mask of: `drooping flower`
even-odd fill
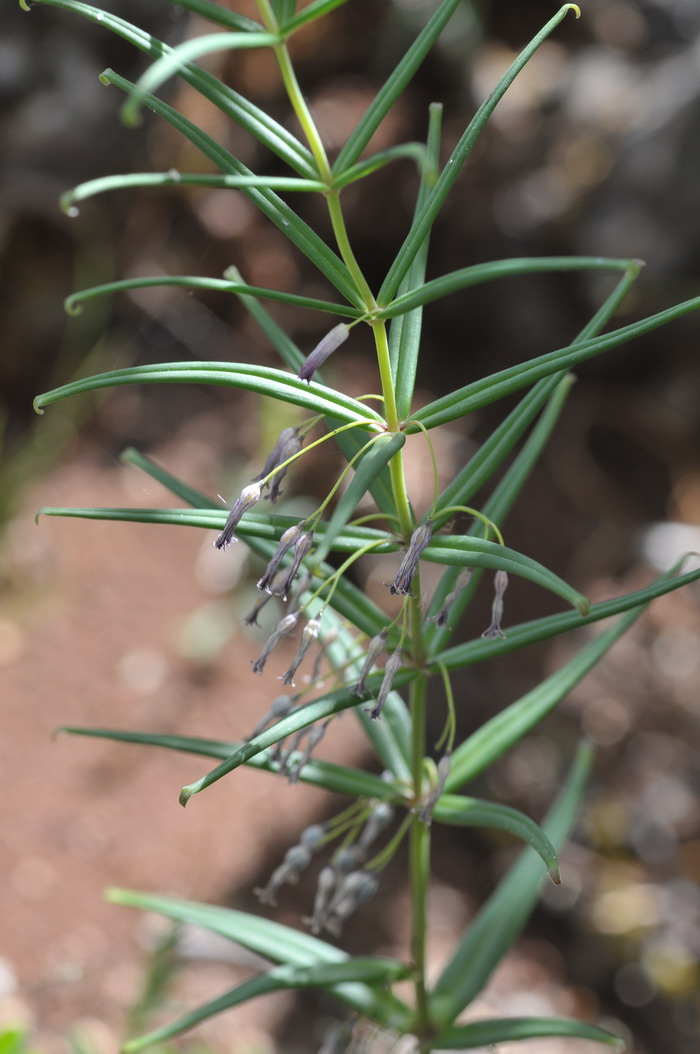
[[[272,595],[273,591],[271,584],[282,560],[286,554],[296,543],[303,534],[304,522],[287,528],[280,537],[278,547],[270,560],[264,573],[257,584],[257,588]],[[286,573],[284,578],[279,581],[280,588],[287,577]]]
[[[323,337],[306,359],[298,375],[299,379],[310,383],[314,374],[340,345],[347,339],[349,332],[349,326],[341,322]]]
[[[472,575],[472,568],[465,568],[458,577],[454,588],[445,599],[441,608],[435,615],[428,617],[427,621],[436,623],[439,627],[446,626],[448,617],[451,609],[459,594],[470,582]]]
[[[290,427],[284,429],[280,434],[272,450],[265,461],[262,471],[252,481],[259,482],[265,479],[271,472],[301,450],[303,439],[297,427]],[[270,502],[275,503],[281,495],[280,486],[287,471],[287,466],[275,473],[270,484]]]
[[[353,694],[362,698],[367,694],[366,680],[372,669],[378,657],[384,649],[388,634],[388,626],[370,640],[367,649],[359,678],[353,689]]]
[[[392,595],[411,596],[411,583],[418,567],[420,556],[431,540],[433,526],[429,518],[412,533],[407,551],[402,560],[398,571],[393,583],[388,587]]]
[[[297,539],[294,545],[294,557],[287,571],[286,577],[280,588],[279,594],[285,601],[292,587],[295,578],[302,561],[312,547],[313,541],[313,533],[308,531],[302,533]]]
[[[273,723],[287,715],[291,710],[299,697],[298,695],[281,695],[273,699],[269,709],[256,725],[248,740],[252,739],[259,735],[268,725]]]
[[[501,627],[504,606],[503,601],[503,597],[508,585],[508,576],[506,572],[502,570],[498,570],[495,574],[494,581],[495,595],[492,606],[491,623],[487,630],[482,633],[482,637],[488,639],[494,639],[498,637],[505,640],[505,634]]]
[[[385,666],[383,679],[375,705],[369,713],[371,718],[374,720],[378,719],[391,688],[394,677],[402,665],[401,655],[399,650],[395,650],[389,657]]]
[[[284,684],[294,686],[294,682],[293,677],[310,647],[318,638],[322,618],[318,617],[310,620],[303,629],[301,643],[297,652],[289,667],[285,673],[281,678]]]
[[[358,846],[364,850],[368,849],[382,831],[392,822],[394,815],[394,808],[387,802],[380,802],[371,812],[358,839]]]
[[[291,768],[287,768],[289,784],[293,784],[297,782],[303,769],[310,759],[313,750],[325,735],[326,729],[330,719],[328,719],[322,723],[318,723],[310,728],[307,733],[305,748],[300,757]]]
[[[325,921],[324,928],[336,938],[341,936],[342,925],[354,912],[360,905],[370,899],[376,893],[379,882],[379,878],[376,872],[365,869],[349,873],[340,885],[329,907]]]
[[[260,903],[277,907],[276,892],[283,883],[297,884],[299,873],[307,867],[311,861],[312,855],[310,851],[301,845],[295,845],[287,851],[283,863],[276,868],[273,872],[265,888],[257,888],[253,890]]]
[[[226,549],[232,542],[237,540],[233,534],[243,515],[259,501],[262,494],[262,487],[257,483],[252,483],[244,488],[232,507],[222,531],[214,542],[214,546],[218,549]]]
[[[283,637],[292,632],[297,625],[300,615],[300,611],[295,611],[284,616],[266,642],[260,656],[253,664],[252,669],[254,673],[262,673],[268,657],[272,651]]]

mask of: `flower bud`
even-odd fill
[[[441,796],[444,790],[445,784],[451,769],[451,754],[447,750],[438,763],[437,768],[437,780],[436,784],[424,802],[420,814],[420,820],[425,824],[430,825],[432,817],[432,812],[435,805]]]
[[[226,549],[235,540],[234,531],[243,515],[259,501],[262,493],[261,485],[254,483],[244,488],[232,507],[222,531],[214,542],[214,546],[218,549]]]
[[[341,935],[342,925],[362,903],[370,899],[376,893],[379,881],[375,871],[354,871],[347,875],[339,887],[330,905],[325,923],[326,930],[336,937]]]
[[[358,841],[358,845],[364,850],[368,849],[382,831],[392,822],[394,815],[394,809],[388,802],[380,802],[371,812],[359,837]]]
[[[296,544],[303,532],[303,523],[291,526],[284,531],[280,538],[278,547],[268,564],[265,572],[257,584],[257,588],[272,595],[273,591],[271,584],[282,560],[288,551]],[[279,589],[287,579],[286,573],[277,585]]]
[[[347,324],[341,322],[325,335],[306,359],[298,375],[299,379],[310,383],[314,374],[330,356],[347,338],[349,334],[349,328]]]

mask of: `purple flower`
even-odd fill
[[[289,667],[281,679],[285,685],[294,685],[293,677],[304,658],[311,645],[317,640],[321,623],[320,616],[310,620],[304,628],[302,635],[302,640],[299,648]]]
[[[303,534],[303,520],[300,524],[289,527],[281,535],[278,547],[268,564],[265,572],[257,584],[257,588],[271,595],[275,592],[271,587],[271,583],[284,556],[298,541]],[[281,586],[286,579],[286,574],[279,584]]]
[[[437,626],[441,627],[447,625],[447,620],[451,609],[460,592],[468,585],[472,575],[472,568],[466,568],[460,574],[455,584],[454,588],[448,595],[439,611],[435,615],[428,617],[427,622],[435,622]]]
[[[259,501],[263,490],[259,484],[253,483],[244,488],[232,507],[222,531],[215,541],[214,546],[218,549],[226,549],[232,542],[237,540],[234,536],[234,531],[243,515]]]
[[[314,374],[337,348],[347,339],[349,332],[348,324],[340,323],[325,335],[306,359],[298,375],[299,379],[310,383]]]
[[[265,644],[261,654],[257,660],[253,663],[252,669],[254,673],[262,673],[269,655],[283,637],[292,632],[296,626],[301,613],[297,611],[283,617]]]
[[[389,657],[385,666],[383,679],[375,705],[369,713],[372,719],[378,719],[390,690],[395,676],[402,664],[400,651],[396,649]]]
[[[411,583],[417,569],[420,556],[429,543],[432,535],[432,523],[430,519],[427,520],[412,533],[408,549],[402,560],[394,581],[389,588],[390,594],[404,596],[411,596]]]
[[[353,694],[359,697],[364,697],[367,693],[366,680],[372,669],[379,655],[384,649],[388,634],[388,628],[384,628],[381,632],[371,639],[369,643],[359,678],[353,689]]]
[[[268,475],[299,451],[304,443],[297,427],[291,427],[283,430],[280,434],[272,450],[268,456],[260,473],[254,477],[254,482],[264,481]],[[269,497],[271,502],[275,503],[281,495],[280,486],[287,471],[287,466],[275,474],[272,480]]]
[[[292,587],[293,582],[302,561],[309,551],[313,543],[313,536],[312,532],[304,532],[299,536],[294,544],[294,558],[288,569],[286,578],[280,588],[279,594],[285,601]]]
[[[505,640],[505,634],[502,630],[501,626],[501,622],[503,615],[503,597],[508,585],[508,576],[506,572],[502,570],[497,570],[494,578],[495,596],[492,606],[491,624],[487,630],[482,634],[482,638],[491,639],[500,638]]]

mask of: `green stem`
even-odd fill
[[[371,313],[377,310],[378,305],[357,261],[350,244],[339,196],[339,190],[329,190],[325,196],[334,233],[340,254],[353,279],[367,310]]]
[[[415,815],[410,832],[411,937],[411,952],[413,965],[415,969],[415,1030],[420,1038],[426,1038],[430,1028],[428,998],[426,983],[426,942],[428,919],[427,903],[430,868],[430,827]],[[420,796],[423,774],[423,762],[425,751],[425,715],[426,679],[424,675],[416,679],[411,685],[410,702],[412,720],[412,770],[416,800]]]

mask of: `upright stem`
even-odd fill
[[[415,987],[415,1030],[419,1038],[426,1038],[430,1027],[427,989],[426,984],[426,940],[428,921],[428,892],[430,869],[430,827],[415,814],[410,831],[411,948],[413,965],[416,972]],[[410,693],[410,705],[412,721],[412,770],[415,794],[420,793],[423,774],[423,760],[425,752],[425,712],[426,678],[422,676],[412,682]]]

